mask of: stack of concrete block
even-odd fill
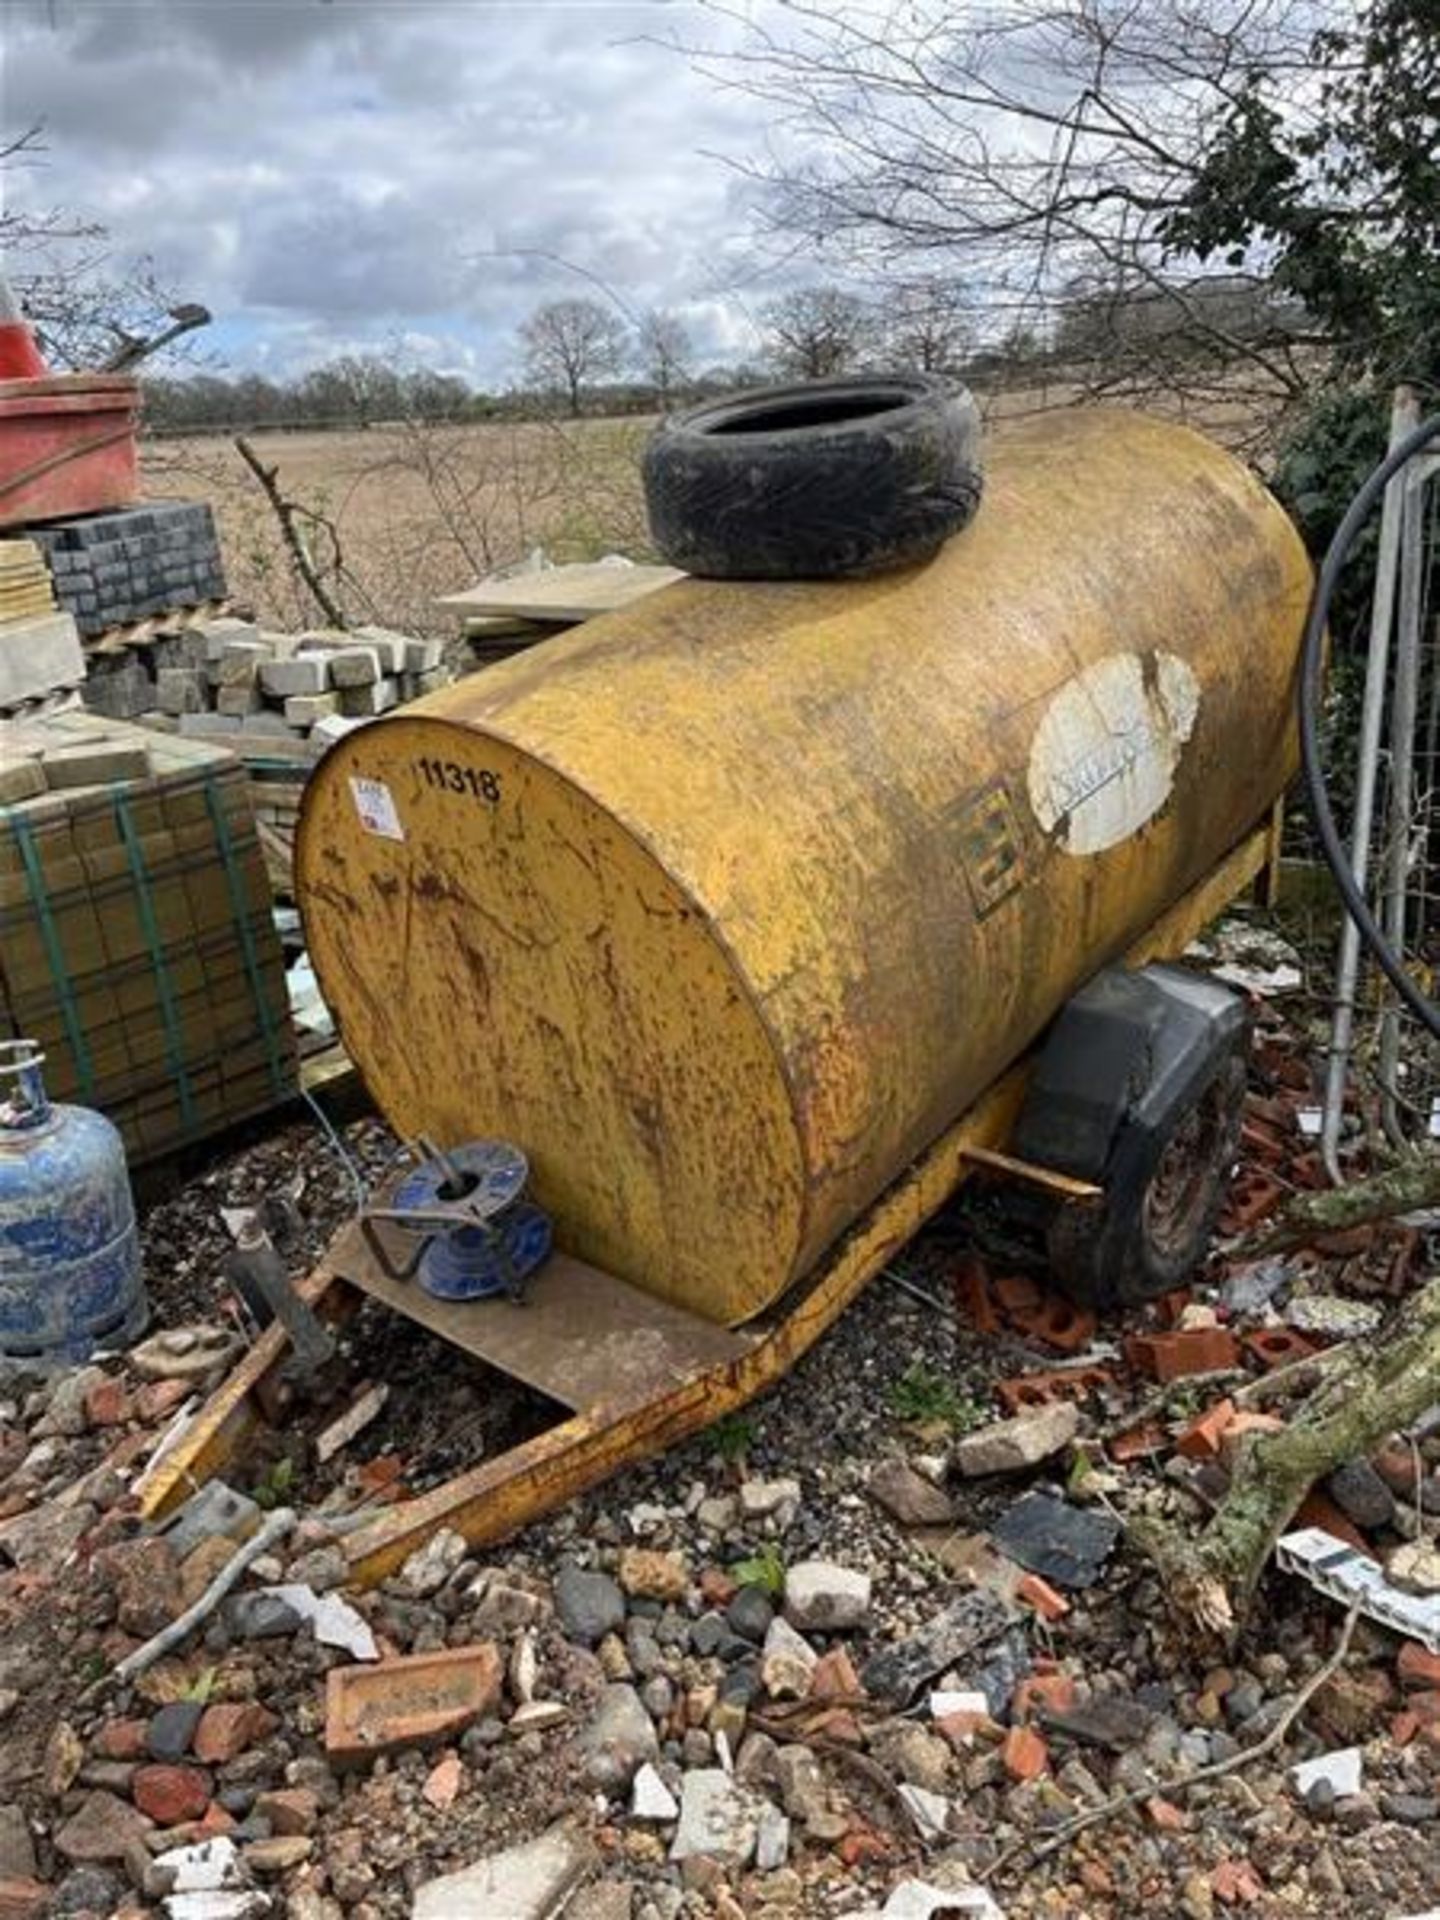
[[[85,690],[86,705],[110,718],[137,719],[160,730],[196,737],[230,739],[266,751],[264,744],[308,742],[321,750],[350,728],[450,681],[441,643],[370,626],[350,632],[319,630],[292,635],[266,630],[251,621],[228,616],[203,621],[123,654],[97,657]]]
[[[202,503],[164,502],[82,516],[27,529],[28,534],[46,553],[57,601],[73,615],[83,637],[182,608],[225,598],[226,583],[217,533],[210,507]]]

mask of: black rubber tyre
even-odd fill
[[[1073,1299],[1100,1310],[1152,1300],[1186,1283],[1208,1250],[1238,1148],[1247,1075],[1248,1032],[1220,1056],[1211,1075],[1164,1135],[1146,1137],[1133,1127],[1121,1135],[1100,1202],[1058,1207],[1046,1233],[1052,1279]]]
[[[692,574],[724,579],[781,579],[868,575],[924,560],[971,519],[981,496],[978,411],[968,390],[933,376],[901,374],[843,378],[757,389],[702,404],[665,420],[649,439],[642,465],[653,542],[666,560]]]

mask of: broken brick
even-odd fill
[[[200,1768],[182,1765],[152,1764],[137,1768],[130,1785],[131,1798],[138,1810],[164,1828],[172,1828],[203,1817],[211,1801],[211,1780],[209,1774]]]
[[[1281,1327],[1254,1330],[1241,1335],[1241,1344],[1245,1352],[1267,1372],[1308,1357],[1322,1350],[1319,1343],[1295,1330]]]
[[[198,1724],[192,1742],[192,1749],[198,1759],[209,1766],[223,1764],[266,1739],[280,1724],[278,1717],[259,1702],[218,1703],[207,1707]]]
[[[972,1256],[963,1259],[952,1277],[952,1289],[957,1314],[970,1322],[977,1332],[989,1336],[1001,1331],[1001,1320],[990,1291],[988,1274],[983,1262]]]
[[[1396,1664],[1396,1673],[1401,1685],[1408,1691],[1440,1689],[1440,1654],[1433,1653],[1417,1642],[1406,1642],[1401,1648]]]
[[[960,1710],[943,1716],[934,1722],[934,1730],[941,1735],[957,1750],[967,1750],[977,1736],[998,1736],[1001,1730],[987,1712]]]
[[[857,1824],[844,1835],[837,1850],[840,1859],[847,1869],[886,1861],[893,1851],[893,1844],[889,1837],[868,1826]]]
[[[268,1822],[273,1833],[285,1836],[307,1834],[313,1831],[319,1816],[319,1801],[316,1793],[304,1788],[282,1788],[263,1792],[256,1799],[253,1810],[257,1817]]]
[[[861,1747],[865,1744],[865,1735],[855,1715],[848,1709],[837,1707],[821,1713],[815,1719],[807,1719],[806,1726],[807,1737],[827,1740],[848,1746]]]
[[[1042,1736],[1027,1726],[1012,1726],[1008,1731],[1001,1749],[1002,1762],[1011,1778],[1018,1782],[1030,1781],[1038,1778],[1047,1771],[1049,1764],[1048,1748]]]
[[[94,1384],[85,1395],[84,1404],[85,1415],[90,1426],[96,1428],[107,1428],[123,1425],[131,1413],[131,1401],[123,1382],[119,1378],[108,1377]]]
[[[1082,1401],[1100,1393],[1118,1382],[1114,1370],[1107,1366],[1080,1366],[1017,1376],[996,1382],[995,1393],[1008,1413],[1015,1414],[1061,1399]]]
[[[1211,1888],[1216,1897],[1227,1904],[1249,1904],[1260,1898],[1265,1890],[1263,1884],[1248,1861],[1227,1859],[1221,1861],[1213,1870],[1210,1877]]]
[[[1046,1621],[1057,1621],[1070,1611],[1070,1604],[1047,1581],[1035,1573],[1027,1572],[1016,1584],[1014,1595],[1017,1600],[1032,1607]]]
[[[159,1536],[150,1536],[104,1550],[102,1570],[112,1575],[116,1586],[118,1624],[122,1630],[139,1638],[147,1638],[167,1627],[179,1608],[178,1562],[169,1544]]]
[[[1163,1425],[1156,1421],[1147,1421],[1123,1433],[1106,1443],[1106,1449],[1112,1461],[1121,1466],[1163,1450],[1169,1441]]]
[[[135,1416],[146,1424],[155,1424],[177,1410],[190,1393],[190,1383],[183,1379],[163,1379],[145,1383],[137,1390],[134,1402]]]
[[[738,1590],[737,1583],[722,1568],[711,1566],[701,1570],[698,1582],[701,1595],[707,1607],[722,1610],[729,1606]]]
[[[1419,1462],[1409,1446],[1396,1443],[1386,1447],[1372,1457],[1371,1463],[1379,1476],[1392,1493],[1402,1500],[1413,1501],[1416,1495],[1417,1481],[1422,1478],[1425,1470],[1423,1462]]]
[[[1238,1363],[1239,1349],[1234,1334],[1218,1326],[1194,1328],[1167,1333],[1131,1335],[1123,1342],[1123,1350],[1128,1363],[1138,1371],[1147,1373],[1163,1384],[1193,1375],[1221,1371],[1234,1367]]]
[[[1284,1130],[1267,1117],[1247,1113],[1242,1122],[1240,1141],[1242,1153],[1248,1158],[1255,1158],[1281,1166],[1288,1158],[1289,1140]]]
[[[1329,1186],[1330,1182],[1320,1152],[1316,1149],[1312,1149],[1293,1158],[1288,1164],[1287,1175],[1294,1185],[1313,1190],[1320,1190]]]
[[[1261,1168],[1250,1166],[1239,1171],[1232,1180],[1220,1219],[1221,1230],[1228,1236],[1236,1235],[1270,1215],[1289,1196],[1289,1189],[1284,1183]]]
[[[101,1727],[92,1740],[92,1746],[97,1758],[121,1761],[140,1760],[146,1756],[148,1720],[131,1718],[110,1721]]]
[[[1188,1817],[1182,1809],[1162,1796],[1155,1795],[1146,1802],[1146,1813],[1152,1824],[1159,1831],[1173,1833],[1186,1831],[1189,1826]]]
[[[1192,1302],[1192,1294],[1189,1288],[1176,1288],[1162,1295],[1155,1303],[1157,1315],[1162,1328],[1172,1329],[1180,1325],[1183,1315]]]
[[[1363,1254],[1367,1250],[1375,1236],[1375,1223],[1363,1223],[1344,1229],[1339,1229],[1311,1236],[1310,1243],[1316,1250],[1331,1259],[1344,1260]]]
[[[402,1476],[405,1462],[400,1454],[390,1453],[376,1456],[355,1468],[355,1478],[361,1492],[371,1498],[380,1500],[382,1504],[389,1500],[400,1497]]]
[[[1058,1673],[1033,1673],[1023,1678],[1015,1688],[1011,1704],[1012,1719],[1023,1725],[1037,1709],[1045,1708],[1062,1713],[1075,1705],[1077,1688],[1069,1675]]]
[[[1089,1345],[1095,1336],[1098,1324],[1095,1314],[1057,1294],[1043,1294],[1036,1304],[1010,1309],[1010,1317],[1018,1330],[1064,1353],[1074,1353]]]
[[[836,1700],[853,1699],[861,1695],[864,1690],[850,1656],[843,1647],[837,1646],[828,1650],[817,1662],[811,1673],[807,1699],[822,1704]]]
[[[993,1296],[1007,1316],[1035,1309],[1043,1299],[1043,1291],[1035,1280],[1025,1274],[1009,1274],[991,1282],[990,1289]]]
[[[1177,1450],[1184,1457],[1194,1459],[1214,1459],[1220,1456],[1224,1436],[1238,1416],[1234,1401],[1225,1397],[1191,1422],[1180,1435],[1177,1441]]]
[[[459,1795],[464,1779],[464,1770],[458,1754],[452,1750],[446,1753],[433,1768],[421,1788],[422,1796],[428,1804],[440,1811],[448,1809]]]
[[[325,1748],[332,1765],[353,1765],[392,1749],[436,1743],[450,1738],[495,1709],[501,1693],[502,1663],[496,1647],[488,1641],[469,1646],[445,1649],[364,1665],[332,1668],[326,1677]]]
[[[1240,1411],[1227,1425],[1221,1437],[1221,1452],[1226,1462],[1233,1462],[1247,1437],[1274,1434],[1284,1429],[1285,1423],[1280,1417],[1260,1412]]]

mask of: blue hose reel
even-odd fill
[[[515,1146],[500,1141],[476,1141],[445,1151],[421,1139],[416,1166],[401,1178],[387,1206],[366,1208],[359,1217],[363,1236],[386,1277],[400,1283],[417,1277],[423,1290],[443,1302],[473,1302],[501,1296],[520,1302],[525,1282],[547,1258],[554,1242],[550,1216],[523,1196],[530,1172],[526,1156]],[[379,1229],[383,1226],[411,1242],[405,1260],[395,1261]]]

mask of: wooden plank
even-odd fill
[[[563,1253],[555,1253],[526,1285],[523,1306],[501,1299],[464,1303],[436,1300],[415,1282],[393,1282],[381,1271],[357,1226],[343,1229],[328,1255],[336,1272],[349,1283],[462,1349],[574,1410],[611,1400],[666,1392],[711,1367],[738,1360],[753,1345],[753,1337],[729,1331],[652,1296],[610,1274]],[[409,1254],[401,1234],[381,1226],[401,1260]]]
[[[642,565],[615,567],[598,564],[577,564],[557,567],[503,581],[481,582],[469,590],[437,599],[436,606],[466,617],[509,615],[527,619],[571,624],[629,605],[687,576],[679,570],[662,566]]]

